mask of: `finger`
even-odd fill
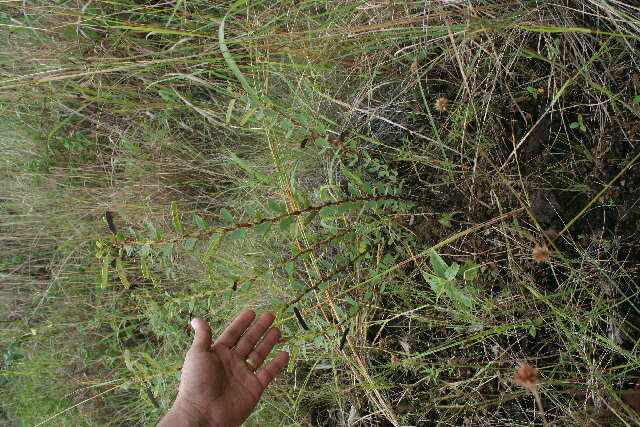
[[[209,351],[211,344],[211,331],[209,326],[207,322],[200,318],[195,318],[191,320],[191,324],[195,331],[194,338],[191,348],[192,350],[201,351]]]
[[[275,377],[279,375],[287,364],[289,359],[289,354],[283,351],[278,353],[272,360],[256,373],[256,376],[262,385],[263,387],[267,387]]]
[[[235,346],[239,339],[247,328],[250,326],[256,314],[251,310],[245,310],[239,315],[238,315],[216,340],[215,344],[221,344],[230,347]]]
[[[275,315],[272,313],[263,313],[249,329],[244,333],[235,346],[235,351],[244,358],[252,351],[257,342],[261,339],[265,332],[271,325],[275,319]]]
[[[276,327],[269,329],[260,342],[248,356],[255,364],[256,367],[259,368],[278,341],[280,336],[280,330]]]

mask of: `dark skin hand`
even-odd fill
[[[271,326],[275,317],[272,313],[264,313],[252,324],[256,316],[252,310],[244,310],[212,344],[211,331],[208,324],[204,320],[197,318],[193,319],[191,324],[195,331],[194,341],[186,356],[182,371],[178,395],[171,409],[157,427],[223,426],[228,427],[241,425],[254,409],[266,387],[287,366],[289,355],[285,352],[280,352],[268,363],[263,366],[264,361],[280,338],[280,330]]]

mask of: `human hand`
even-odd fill
[[[157,427],[198,426],[239,426],[247,418],[258,402],[264,390],[286,365],[289,357],[288,352],[280,352],[266,365],[262,366],[265,359],[279,340],[280,332],[276,327],[270,327],[276,317],[271,313],[264,313],[251,325],[256,315],[252,310],[245,310],[231,323],[212,345],[209,325],[204,320],[197,318],[193,319],[191,324],[195,331],[193,343],[186,356],[183,366],[178,395],[170,411]]]

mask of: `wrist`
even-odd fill
[[[179,427],[230,427],[232,424],[225,424],[221,418],[216,417],[209,413],[206,408],[201,408],[195,403],[189,400],[177,398],[169,412],[171,413],[173,418],[177,420],[181,420],[182,421],[174,426]],[[165,426],[167,427],[174,427],[173,426]]]
[[[206,427],[214,425],[208,422],[202,414],[187,407],[176,401],[162,419],[157,427]]]

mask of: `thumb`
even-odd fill
[[[197,351],[209,351],[211,346],[211,331],[209,325],[203,319],[197,318],[193,318],[190,325],[194,328],[195,334],[191,349]]]

